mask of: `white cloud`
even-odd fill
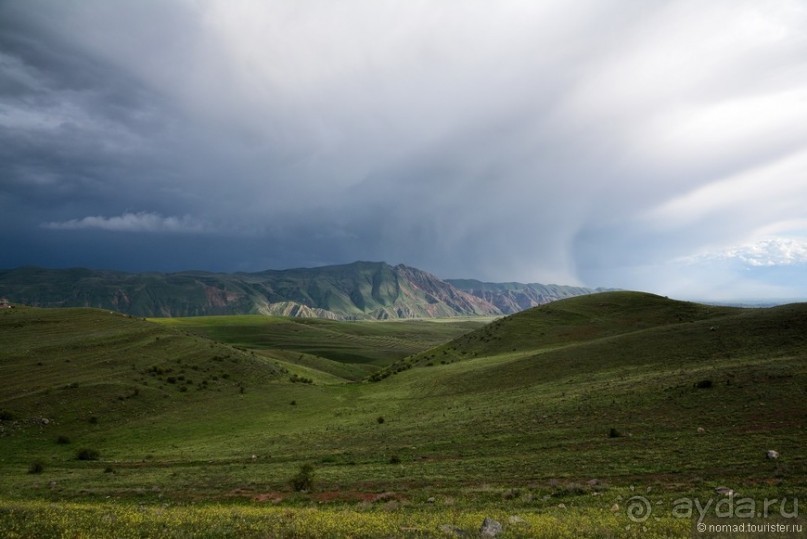
[[[41,228],[53,230],[81,230],[94,229],[118,232],[148,232],[191,233],[204,231],[207,227],[200,221],[186,215],[181,217],[171,216],[165,217],[157,213],[145,212],[131,213],[127,212],[119,216],[108,217],[100,216],[89,216],[79,219],[72,219],[67,221],[42,223]]]
[[[730,261],[736,261],[748,267],[760,267],[787,266],[799,264],[807,264],[807,240],[788,238],[772,238],[731,247],[718,251],[693,257],[689,260],[701,262],[723,260]]]
[[[807,149],[803,149],[785,157],[767,162],[761,166],[745,169],[739,173],[702,184],[688,192],[667,200],[662,204],[644,212],[643,217],[657,229],[666,230],[701,224],[719,215],[724,223],[730,223],[746,231],[781,221],[785,218],[795,218],[802,215],[807,203],[807,188],[804,183],[803,173],[807,166]],[[704,235],[708,237],[708,230],[704,230]]]

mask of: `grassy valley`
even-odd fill
[[[611,292],[560,301],[486,323],[475,322],[341,322],[260,317],[218,317],[151,322],[95,310],[10,309],[0,313],[0,327],[7,343],[0,353],[2,429],[0,440],[0,524],[24,537],[39,526],[111,533],[103,518],[128,525],[132,536],[159,529],[179,538],[194,533],[212,536],[446,537],[477,533],[485,515],[504,523],[503,537],[680,537],[691,535],[693,520],[672,515],[675,499],[719,500],[715,487],[727,486],[751,499],[793,499],[807,495],[807,456],[803,450],[807,425],[807,304],[750,309],[705,306],[639,293]],[[289,481],[306,465],[313,466],[313,488],[296,490]],[[639,495],[650,503],[653,519],[631,519],[628,511]],[[98,450],[98,460],[78,460],[82,447]],[[72,515],[65,525],[45,502],[57,502],[63,514]],[[772,448],[780,458],[765,458]]]
[[[438,345],[484,325],[489,319],[475,317],[465,319],[377,321],[361,323],[309,318],[288,318],[257,315],[171,318],[152,319],[157,323],[203,336],[216,341],[263,352],[297,365],[305,365],[352,380],[362,379],[395,361]]]

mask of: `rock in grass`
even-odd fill
[[[778,451],[774,450],[768,450],[766,453],[766,458],[771,460],[775,460],[779,458],[779,454]]]
[[[483,522],[480,528],[480,535],[483,537],[495,537],[499,535],[503,531],[502,524],[497,521],[490,518],[486,517]]]
[[[715,489],[715,493],[725,496],[730,497],[734,496],[735,492],[734,490],[728,487],[722,486],[720,486]]]
[[[459,527],[447,524],[439,526],[440,531],[446,534],[449,534],[458,537],[465,537],[469,535]]]

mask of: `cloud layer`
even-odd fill
[[[767,241],[774,246],[807,239],[807,40],[807,9],[799,1],[633,2],[574,1],[506,2],[269,1],[243,0],[111,2],[102,1],[11,0],[0,5],[0,253],[0,265],[51,264],[130,267],[134,248],[138,268],[251,270],[374,259],[412,264],[444,276],[641,288],[671,295],[710,296],[718,284],[734,283],[720,295],[757,293],[807,296],[807,285],[748,272],[716,260],[735,246]],[[681,260],[704,255],[696,265],[681,273]]]
[[[59,222],[48,222],[42,224],[42,228],[52,230],[82,230],[93,229],[118,232],[157,232],[180,233],[203,232],[205,228],[202,223],[188,216],[178,217],[164,217],[154,213],[140,212],[138,213],[125,213],[119,216],[108,217],[98,216],[89,216],[79,219],[75,219]]]

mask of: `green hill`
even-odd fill
[[[277,320],[277,328],[259,327],[247,319],[178,320],[173,328],[92,310],[10,310],[0,314],[6,345],[0,352],[0,374],[10,382],[0,395],[0,510],[1,523],[21,527],[21,522],[53,522],[47,508],[25,500],[78,501],[100,521],[119,507],[147,507],[138,513],[145,526],[164,518],[158,510],[172,504],[226,502],[228,535],[261,536],[261,514],[270,515],[279,536],[310,528],[317,519],[342,522],[360,536],[446,536],[439,526],[454,523],[466,534],[478,533],[481,512],[504,521],[508,537],[535,537],[556,529],[558,536],[690,537],[692,521],[670,515],[676,499],[718,502],[715,487],[727,486],[754,500],[803,498],[807,493],[804,398],[807,385],[807,304],[761,309],[712,307],[639,293],[615,292],[568,299],[507,317],[396,362],[377,383],[354,383],[332,371],[340,362],[300,351],[308,345],[327,353],[327,339],[308,343],[319,331],[345,328],[316,323],[306,329]],[[373,322],[355,322],[356,344],[371,350],[381,340],[402,345],[416,327]],[[649,500],[654,516],[637,526],[624,511],[637,494]],[[288,482],[305,463],[314,467],[315,485],[311,492],[295,492]],[[189,534],[198,515],[190,505],[180,505],[181,533]],[[292,383],[288,374],[304,368],[321,377],[312,383]],[[80,446],[98,449],[101,460],[86,462],[75,459]],[[194,378],[184,393],[166,377],[180,375]],[[40,473],[27,473],[34,460],[44,465]],[[514,514],[524,518],[524,528],[507,520]],[[58,435],[69,436],[71,444],[57,444]],[[334,336],[335,349],[350,339]],[[779,453],[779,459],[765,459],[771,448]],[[288,356],[275,356],[279,342]]]
[[[272,317],[260,315],[231,316],[223,316],[151,319],[157,323],[197,334],[217,341],[262,352],[295,364],[307,366],[351,380],[361,379],[403,357],[431,348],[484,325],[485,321],[476,317],[465,319],[373,321],[362,323],[354,321],[341,321],[309,318]]]
[[[238,395],[242,387],[264,386],[287,372],[278,363],[243,350],[179,332],[113,312],[85,308],[51,309],[18,307],[0,311],[0,334],[4,336],[0,360],[0,407],[26,424],[47,419],[49,426],[58,425],[68,430],[95,417],[95,421],[113,421],[120,425],[127,418],[142,416],[207,399],[211,393]]]
[[[389,367],[381,376],[412,366],[438,362],[447,363],[470,358],[547,349],[580,344],[588,341],[632,333],[653,328],[703,321],[745,312],[757,312],[728,307],[718,307],[672,300],[651,294],[636,292],[607,292],[571,298],[527,310],[498,320],[474,332],[469,333],[439,347],[408,358]]]

